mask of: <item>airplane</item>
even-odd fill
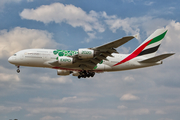
[[[81,48],[76,51],[69,50],[41,49],[28,49],[22,50],[16,53],[8,59],[9,63],[14,64],[17,68],[17,73],[21,72],[20,71],[20,66],[39,67],[57,69],[57,75],[61,75],[64,76],[72,74],[74,76],[78,76],[79,80],[81,78],[93,77],[97,73],[110,72],[128,70],[146,67],[162,64],[162,60],[176,53],[169,53],[163,54],[156,56],[155,55],[164,37],[168,30],[163,28],[162,29],[158,29],[153,33],[141,44],[130,54],[119,54],[116,49],[117,48],[122,45],[136,37],[137,36],[127,36],[122,38],[105,44],[97,47],[87,48]]]

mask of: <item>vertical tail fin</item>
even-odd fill
[[[158,29],[148,37],[140,46],[133,51],[134,54],[135,52],[137,56],[146,56],[144,57],[149,58],[154,57],[162,41],[162,40],[167,32],[167,30],[165,29]]]
[[[167,32],[167,30],[165,29],[158,29],[153,33],[138,47],[128,56],[121,61],[114,65],[115,66],[119,65],[120,64],[125,63],[125,62],[130,60],[138,56],[143,56],[147,58],[149,58],[154,57],[162,41],[162,40]]]

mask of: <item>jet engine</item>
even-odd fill
[[[72,72],[71,71],[63,70],[57,70],[57,75],[59,75],[66,76],[71,74]]]
[[[94,50],[88,49],[84,48],[86,49],[78,49],[78,56],[80,59],[84,59],[93,58],[94,56]]]
[[[73,58],[64,56],[63,57],[59,57],[58,60],[59,64],[62,65],[72,65],[73,63]]]
[[[73,71],[72,75],[75,76],[79,76],[80,75],[78,71]]]

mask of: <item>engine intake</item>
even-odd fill
[[[94,56],[94,50],[86,49],[78,49],[78,56],[80,59],[84,59],[93,58]]]

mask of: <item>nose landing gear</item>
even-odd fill
[[[20,68],[19,70],[20,66],[17,66],[17,73],[20,73]]]

